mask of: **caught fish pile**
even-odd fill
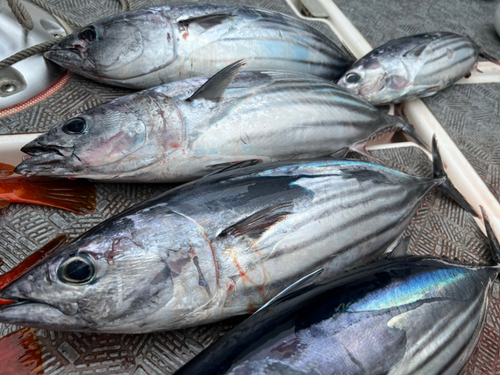
[[[97,82],[142,90],[82,111],[25,145],[21,150],[28,154],[16,168],[5,166],[5,177],[15,172],[24,176],[0,180],[0,206],[19,201],[49,205],[84,213],[95,209],[96,190],[84,181],[81,191],[69,198],[65,184],[49,177],[125,182],[167,182],[184,183],[107,219],[68,243],[65,237],[58,237],[0,277],[0,322],[52,330],[134,334],[191,327],[239,315],[254,314],[180,370],[178,374],[332,374],[354,374],[459,373],[477,343],[492,285],[499,272],[500,246],[483,211],[495,266],[473,266],[438,258],[409,256],[404,253],[407,242],[397,243],[431,189],[440,188],[472,215],[479,216],[448,178],[434,137],[429,148],[407,121],[373,106],[432,95],[471,72],[480,54],[494,61],[468,38],[444,31],[392,40],[356,62],[327,37],[296,18],[272,11],[243,6],[192,4],[137,10],[98,20],[67,36],[45,53],[46,58]],[[401,131],[433,154],[433,178],[415,177],[375,163],[341,159],[351,150],[370,156],[364,146],[385,133]],[[21,331],[0,342],[0,349],[18,339],[27,351],[39,350],[34,331]],[[28,365],[41,372],[41,357]]]

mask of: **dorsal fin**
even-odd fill
[[[483,218],[486,231],[490,246],[491,254],[493,261],[497,264],[495,265],[500,265],[500,244],[494,233],[490,223],[489,219],[484,210],[482,206],[480,206],[481,211]]]
[[[405,57],[411,54],[412,55],[418,58],[426,48],[428,46],[428,42],[427,41],[423,41],[423,42],[417,45],[413,48],[404,53],[403,56]]]
[[[249,160],[245,160],[232,163],[227,163],[230,165],[224,166],[224,164],[217,165],[220,169],[217,170],[211,173],[204,176],[203,178],[204,178],[225,172],[235,170],[237,170],[248,166],[255,165],[262,161],[263,160],[257,159],[247,159]]]
[[[65,233],[57,237],[32,254],[11,270],[8,272],[0,276],[0,291],[13,282],[34,268],[45,259],[54,253],[68,242],[69,238]],[[10,300],[0,299],[0,304],[13,303]]]
[[[214,75],[207,81],[190,97],[185,100],[189,102],[198,99],[204,99],[214,101],[220,101],[226,89],[232,82],[241,69],[246,63],[246,59],[241,59],[227,66]]]
[[[387,258],[396,258],[403,257],[407,255],[407,252],[410,241],[410,237],[408,236],[402,239],[387,256]]]
[[[325,269],[321,268],[302,278],[297,281],[286,288],[270,300],[255,312],[256,313],[278,302],[293,293],[313,283],[315,279],[321,275],[324,270]]]
[[[263,209],[236,223],[223,230],[218,236],[231,235],[237,237],[246,236],[252,238],[258,237],[270,227],[281,220],[286,216],[291,213],[292,205],[288,203],[282,203]]]

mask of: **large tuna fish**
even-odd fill
[[[123,13],[97,21],[68,36],[45,53],[45,57],[69,69],[94,80],[109,84],[133,88],[149,88],[166,83],[196,76],[213,74],[231,62],[249,57],[247,69],[277,69],[294,71],[316,75],[328,79],[338,79],[354,60],[340,49],[327,37],[298,19],[277,12],[241,6],[197,5],[192,5],[166,6]]]
[[[500,247],[487,223],[494,258],[497,264],[491,267],[471,266],[437,258],[413,256],[388,259],[351,271],[320,286],[309,287],[274,302],[242,323],[178,371],[175,375],[274,375],[278,374],[301,375],[349,375],[458,374],[476,346],[484,321],[493,283],[499,272]]]
[[[254,311],[290,284],[320,267],[325,268],[324,277],[376,259],[401,235],[427,192],[440,184],[467,205],[443,174],[441,162],[436,158],[436,179],[426,179],[413,177],[386,167],[364,162],[327,159],[257,165],[211,175],[197,181],[180,186],[131,208],[95,227],[66,246],[60,251],[0,291],[0,298],[17,301],[0,311],[0,321],[59,330],[78,330],[127,333],[173,329],[216,321],[225,318]]]
[[[471,73],[478,61],[479,54],[498,64],[496,60],[483,51],[468,38],[449,32],[437,32],[411,36],[393,40],[375,49],[354,63],[337,83],[353,93],[361,96],[375,105],[391,103],[398,103],[416,98],[431,96]]]
[[[414,136],[413,128],[399,119],[386,114],[328,81],[310,75],[276,71],[242,72],[232,81],[244,62],[240,61],[232,64],[211,78],[193,78],[126,96],[88,110],[58,126],[23,147],[22,151],[32,156],[17,167],[16,172],[28,176],[39,175],[81,177],[99,180],[118,180],[160,182],[171,182],[191,180],[236,162],[252,159],[267,162],[300,158],[323,157],[343,148],[345,153],[349,148],[363,145],[369,140],[386,131],[402,129]]]

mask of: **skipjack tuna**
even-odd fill
[[[412,126],[398,118],[386,114],[328,81],[305,74],[278,71],[238,72],[245,62],[240,61],[230,65],[210,79],[196,78],[169,84],[120,98],[88,110],[58,126],[23,147],[22,151],[30,155],[17,167],[16,172],[26,176],[43,175],[114,181],[174,182],[191,180],[244,160],[267,162],[301,158],[324,157],[336,151],[339,157],[354,147],[363,151],[366,142],[387,131],[404,130],[422,143]]]
[[[93,212],[96,206],[96,199],[97,193],[94,185],[86,181],[71,181],[59,179],[38,178],[8,177],[14,173],[14,167],[0,162],[0,209],[7,207],[12,202],[34,204],[55,207],[71,211],[80,214],[89,214]]]
[[[354,60],[336,46],[334,42],[320,32],[297,19],[277,12],[241,6],[193,5],[166,6],[123,13],[97,21],[66,37],[44,54],[46,58],[89,78],[109,84],[133,88],[147,88],[196,76],[213,74],[232,62],[244,58],[249,58],[247,69],[281,69],[311,74],[332,80],[338,79]]]
[[[382,166],[359,161],[319,160],[256,165],[215,174],[173,189],[159,196],[139,204],[100,224],[73,241],[26,273],[4,284],[0,291],[0,298],[14,302],[0,310],[0,322],[61,330],[77,330],[101,332],[134,333],[173,329],[203,324],[254,311],[290,284],[320,267],[325,268],[324,277],[376,259],[401,235],[428,191],[440,184],[463,204],[467,204],[443,174],[442,165],[436,152],[436,179],[417,178]]]
[[[318,286],[307,286],[295,293],[279,296],[261,311],[246,320],[174,374],[233,375],[273,375],[277,374],[312,375],[341,374],[345,375],[412,374],[458,374],[476,346],[483,325],[493,283],[499,272],[500,246],[487,223],[495,266],[472,266],[438,258],[415,256],[393,257],[346,273]]]
[[[467,77],[475,67],[480,55],[499,65],[497,60],[483,51],[471,39],[449,32],[436,32],[411,36],[393,40],[375,49],[354,63],[340,79],[338,84],[353,93],[361,96],[375,105],[391,103],[398,103],[416,98],[430,96],[454,83],[463,77]]]

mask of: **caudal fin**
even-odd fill
[[[30,328],[24,328],[8,335],[0,339],[0,375],[24,374],[35,375],[43,374],[42,359],[41,355],[42,351],[41,346],[34,330]]]
[[[466,210],[474,216],[478,217],[478,215],[472,206],[467,202],[465,198],[455,187],[451,181],[446,174],[445,170],[437,145],[436,137],[433,135],[432,144],[432,152],[433,162],[434,178],[444,180],[441,185],[444,190],[459,204]]]
[[[97,193],[95,186],[91,183],[83,180],[75,181],[60,179],[52,179],[40,177],[28,178],[19,177],[15,178],[11,178],[0,181],[0,185],[7,191],[14,193],[9,195],[8,199],[12,202],[28,203],[49,206],[64,209],[80,214],[90,214],[95,210]]]
[[[479,53],[479,55],[485,58],[491,62],[495,64],[500,66],[500,61],[491,55],[482,50],[480,50]]]

